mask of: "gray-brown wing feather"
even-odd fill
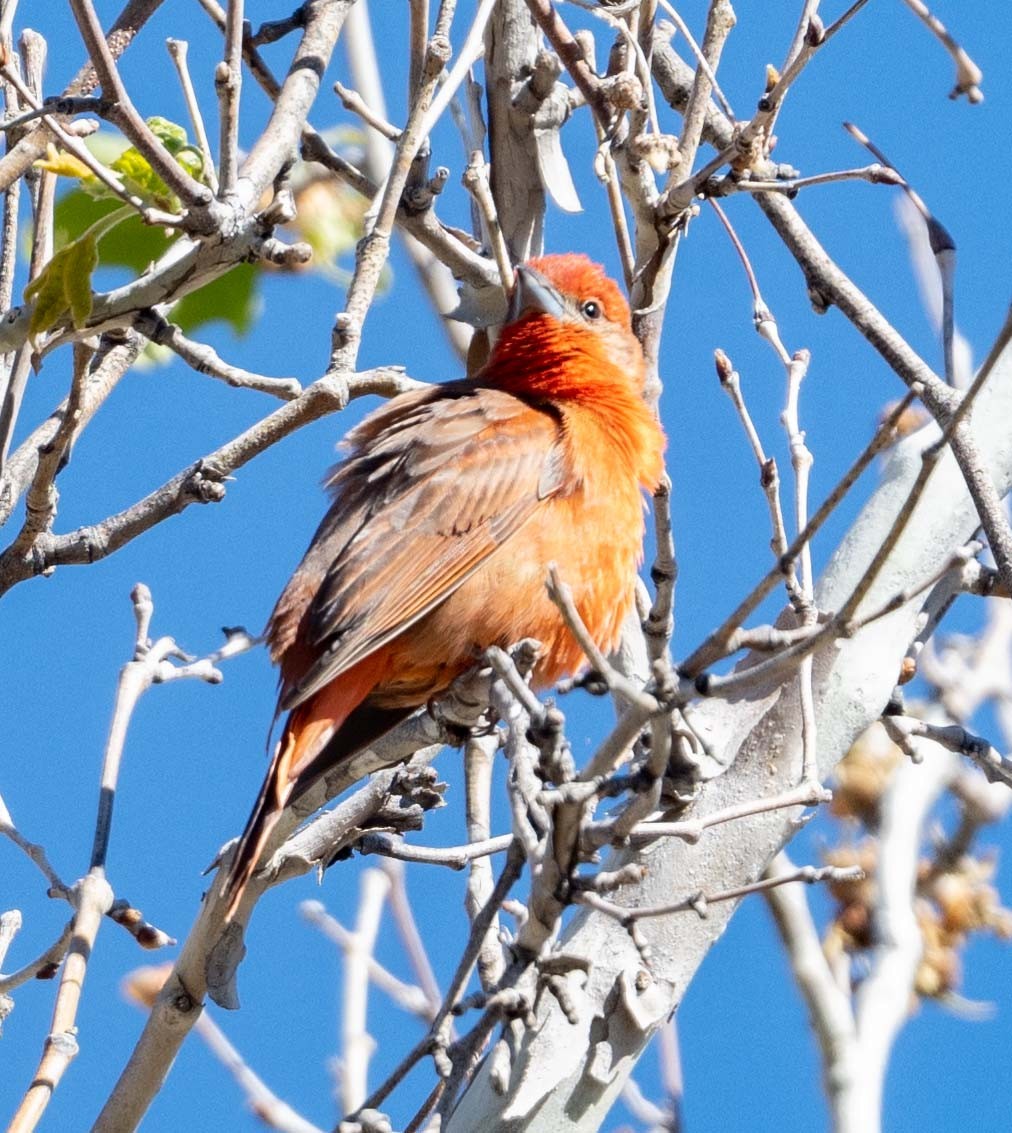
[[[329,480],[335,500],[272,617],[269,633],[275,657],[293,645],[306,662],[287,667],[283,656],[282,711],[295,708],[340,674],[394,638],[442,602],[535,514],[541,502],[565,489],[567,463],[556,417],[505,393],[462,383],[396,399],[366,421],[348,437],[353,452]]]

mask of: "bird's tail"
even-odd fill
[[[285,807],[311,787],[318,777],[367,746],[412,712],[412,708],[378,709],[367,700],[385,661],[384,656],[373,654],[291,712],[287,720],[259,794],[237,846],[222,888],[222,898],[227,901],[226,924],[233,919],[249,880],[256,871],[274,829]]]
[[[227,901],[226,924],[233,919],[246,887],[254,872],[274,828],[292,794],[295,784],[287,775],[292,763],[292,754],[297,742],[297,734],[290,720],[276,747],[269,769],[235,851],[222,888],[222,898]]]

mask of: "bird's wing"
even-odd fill
[[[353,451],[330,481],[336,498],[303,562],[279,603],[269,631],[275,656],[293,645],[291,667],[282,655],[283,686],[280,709],[291,710],[412,625],[449,596],[537,511],[541,502],[565,489],[567,476],[560,426],[555,416],[501,391],[461,384],[400,399],[368,419],[349,438]]]

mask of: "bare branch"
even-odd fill
[[[179,327],[160,316],[157,312],[149,310],[140,314],[135,323],[136,328],[152,342],[169,348],[196,371],[221,380],[236,388],[249,388],[272,395],[286,401],[294,400],[302,394],[303,388],[296,378],[273,378],[251,372],[224,362],[212,347],[187,338]]]
[[[983,78],[982,72],[964,50],[953,38],[941,22],[921,0],[905,0],[909,8],[926,24],[953,59],[956,66],[956,84],[948,97],[955,99],[965,94],[971,104],[979,104],[984,98],[979,86]]]
[[[491,838],[491,796],[494,761],[498,748],[498,736],[472,737],[466,745],[464,753],[467,831],[471,843],[468,849],[505,842],[504,850],[513,844],[514,835],[496,839]],[[494,886],[492,867],[487,855],[477,853],[471,858],[465,905],[469,918],[473,921],[487,902]],[[478,972],[482,987],[487,992],[502,978],[506,963],[499,937],[499,920],[497,914],[491,922],[477,962]]]
[[[66,957],[75,929],[75,921],[72,917],[65,925],[59,937],[37,958],[9,975],[0,976],[0,996],[6,995],[24,984],[41,976],[52,976]]]
[[[324,1133],[319,1127],[310,1122],[275,1094],[249,1066],[221,1029],[209,1015],[202,1015],[197,1021],[195,1030],[218,1060],[232,1076],[242,1090],[252,1111],[267,1128],[283,1133]]]
[[[801,887],[784,885],[767,890],[767,900],[790,961],[793,974],[807,1006],[811,1025],[817,1038],[822,1056],[824,1085],[832,1108],[837,1111],[840,1096],[846,1089],[853,1072],[852,1064],[857,1055],[857,1031],[849,995],[839,986],[824,953],[810,910],[806,894]],[[767,877],[778,878],[794,875],[795,867],[786,853],[780,852],[765,872]]]
[[[330,371],[344,374],[353,368],[361,337],[362,323],[373,299],[382,269],[388,256],[391,232],[414,159],[424,141],[426,116],[442,69],[450,54],[448,35],[456,0],[442,0],[435,32],[428,43],[418,89],[414,93],[408,119],[396,147],[392,166],[382,190],[375,218],[357,248],[355,272],[346,298],[346,309],[337,318],[333,332]]]
[[[219,194],[223,199],[234,190],[238,172],[238,140],[239,106],[242,80],[243,0],[228,0],[224,35],[225,43],[225,57],[215,70],[215,87],[219,101],[220,131],[219,156]]]
[[[367,1007],[370,966],[384,904],[390,885],[388,876],[380,869],[366,869],[360,877],[360,894],[355,931],[349,935],[345,950],[343,1007],[342,1016],[342,1057],[341,1096],[345,1113],[356,1111],[366,1096],[368,1085],[368,1064],[375,1044],[368,1032]]]
[[[33,431],[4,464],[0,477],[0,524],[6,523],[18,501],[34,478],[42,454],[47,451],[59,431],[69,407],[69,399],[61,403],[49,417]],[[136,359],[144,341],[139,334],[126,335],[126,341],[103,339],[89,369],[77,409],[79,431],[83,429]],[[29,354],[25,351],[26,373]]]
[[[777,876],[768,876],[756,882],[708,895],[696,893],[671,903],[653,906],[621,907],[590,892],[579,893],[577,900],[620,921],[625,926],[630,926],[642,918],[667,916],[691,910],[702,918],[706,916],[710,905],[732,900],[794,882],[814,884],[829,880],[836,882],[860,880],[865,875],[859,867],[840,868],[829,866],[823,867],[803,866]]]
[[[456,870],[461,870],[489,856],[507,851],[513,843],[514,836],[510,834],[486,838],[458,846],[440,847],[417,846],[384,832],[372,832],[363,836],[357,846],[363,854],[375,854],[401,861],[440,865]]]
[[[957,724],[933,724],[912,717],[887,715],[883,717],[883,724],[893,740],[912,754],[918,750],[910,741],[915,738],[927,740],[939,745],[946,750],[965,757],[977,765],[990,782],[1001,782],[1012,789],[1012,759],[998,752],[990,742]]]
[[[858,1041],[847,1090],[838,1097],[839,1128],[855,1131],[878,1123],[881,1106],[881,1094],[891,1046],[908,1014],[916,970],[922,954],[923,942],[913,904],[922,833],[929,809],[958,769],[958,763],[949,757],[918,767],[910,763],[901,764],[883,798],[880,834],[880,857],[876,873],[875,930],[876,945],[871,953],[871,969],[856,992],[855,1013]]]
[[[497,266],[503,290],[508,293],[512,290],[514,283],[514,275],[509,252],[499,221],[488,178],[487,169],[481,151],[475,151],[471,155],[463,177],[463,184],[476,202],[484,223],[485,233],[491,247]]]
[[[74,886],[76,908],[69,946],[65,958],[51,1024],[42,1056],[32,1080],[8,1128],[11,1133],[28,1133],[35,1129],[64,1073],[77,1053],[76,1018],[88,964],[102,919],[113,903],[113,894],[100,869],[91,871]]]
[[[105,185],[108,190],[138,212],[145,223],[177,226],[183,223],[183,216],[150,206],[139,197],[128,190],[119,176],[96,158],[77,136],[61,125],[53,115],[42,113],[42,121],[55,136],[61,148],[71,154],[87,167],[90,173]],[[23,99],[41,112],[42,106],[12,70],[0,67],[0,72],[8,82],[17,87]],[[176,167],[181,169],[175,159],[171,159]]]
[[[54,142],[54,133],[40,125],[29,132],[0,162],[0,192],[26,173],[32,163],[44,155],[48,144]],[[161,5],[162,0],[128,0],[120,14],[112,25],[106,39],[112,59],[118,59],[131,44],[139,31]],[[88,95],[98,84],[96,72],[90,61],[78,73],[63,93],[64,98]]]
[[[367,956],[368,978],[397,1004],[400,1009],[430,1022],[434,1014],[434,1009],[428,995],[420,988],[402,981],[376,960],[371,951]],[[300,913],[305,920],[316,928],[341,949],[348,956],[355,945],[355,935],[327,913],[322,903],[315,901],[303,901],[299,907]]]
[[[219,189],[219,184],[207,133],[187,64],[188,45],[186,41],[169,37],[166,41],[166,46],[177,72],[193,130],[200,150],[203,164],[203,178],[217,196]]]
[[[191,465],[131,507],[92,526],[80,528],[65,535],[43,534],[36,538],[29,553],[13,545],[0,555],[0,594],[17,583],[60,565],[79,565],[94,562],[115,551],[165,519],[196,503],[219,502],[225,496],[225,484],[233,472],[298,428],[330,412],[343,408],[351,397],[371,393],[393,394],[416,386],[398,370],[389,368],[355,374],[348,380],[335,375],[320,379],[305,389],[302,394],[214,452]]]
[[[701,58],[706,61],[706,66],[700,65],[697,69],[691,94],[684,115],[682,130],[679,144],[680,168],[686,172],[692,170],[702,135],[705,112],[712,90],[711,76],[715,74],[726,41],[736,22],[734,10],[728,0],[716,0],[708,6],[707,19],[701,49]]]
[[[189,176],[144,121],[134,106],[119,75],[114,56],[107,43],[91,0],[69,0],[71,9],[100,82],[104,97],[113,103],[112,117],[134,145],[139,148],[165,183],[187,206],[198,207],[208,205],[212,195],[208,188]],[[52,130],[55,123],[47,122]]]

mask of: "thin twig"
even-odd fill
[[[722,387],[728,395],[739,418],[759,467],[760,481],[770,514],[772,529],[772,550],[781,562],[789,549],[780,498],[778,469],[775,458],[768,457],[747,407],[741,389],[740,376],[724,351],[718,348],[714,353],[718,378]],[[784,579],[791,599],[800,592],[792,564]]]
[[[941,326],[943,346],[943,356],[946,380],[952,386],[956,385],[954,354],[954,293],[956,257],[956,244],[950,233],[931,212],[924,201],[905,178],[893,168],[899,185],[924,221],[930,247],[934,257],[942,292]],[[845,122],[843,127],[881,162],[890,164],[882,151],[853,123]]]
[[[12,303],[17,252],[21,181],[17,178],[3,190],[3,206],[2,229],[0,233],[0,311],[8,309]],[[16,129],[19,118],[24,117],[18,114],[19,104],[17,89],[10,82],[3,86],[5,116],[6,120],[2,127],[5,132]],[[0,49],[5,55],[13,53],[11,37],[5,30],[0,36]],[[4,142],[8,150],[11,145],[11,137],[8,132]]]
[[[475,736],[465,745],[464,758],[467,834],[472,846],[502,841],[491,837],[491,797],[494,762],[498,747],[498,739],[494,736]],[[478,915],[488,899],[494,884],[492,867],[487,855],[476,855],[471,860],[464,906],[471,921]],[[484,990],[489,991],[501,978],[506,965],[500,939],[498,914],[491,923],[477,961],[479,979]],[[512,833],[503,848],[507,849],[514,842]]]
[[[229,1073],[242,1090],[250,1109],[266,1127],[279,1133],[324,1133],[319,1127],[306,1119],[270,1089],[259,1075],[253,1071],[211,1016],[204,1014],[196,1021],[195,1030],[211,1052]]]
[[[85,145],[50,114],[42,114],[42,121],[56,137],[60,147],[70,153],[87,167],[90,173],[105,185],[108,190],[136,210],[146,223],[177,227],[184,221],[182,215],[151,207],[140,198],[127,190],[119,177],[95,157]],[[0,69],[4,77],[17,86],[23,98],[36,108],[42,106],[8,67]],[[172,161],[177,169],[182,169],[173,157]]]
[[[698,66],[687,108],[685,112],[679,145],[680,169],[687,173],[692,170],[701,139],[707,104],[713,88],[711,78],[716,72],[723,49],[729,35],[735,24],[736,17],[728,0],[713,0],[708,7],[707,20],[701,47],[701,58],[706,61],[706,67]]]
[[[366,1096],[368,1088],[368,1066],[375,1044],[368,1032],[367,1003],[370,969],[384,904],[390,885],[388,876],[380,869],[367,869],[360,875],[360,891],[355,928],[348,938],[345,955],[341,1022],[342,1046],[341,1100],[345,1112],[355,1111]]]
[[[429,0],[409,0],[409,30],[408,35],[409,57],[409,67],[407,92],[410,100],[420,85],[421,73],[424,63],[429,30]]]
[[[22,443],[10,457],[4,460],[0,478],[0,525],[8,521],[18,501],[34,478],[38,462],[59,431],[68,408],[68,401],[64,400]],[[88,374],[79,407],[79,432],[95,414],[135,360],[144,342],[143,338],[135,332],[128,332],[125,343],[103,339]]]
[[[22,919],[20,911],[15,909],[6,911],[0,914],[0,970],[6,959],[7,953],[16,935],[20,930],[22,925]],[[5,990],[1,985],[0,994]]]
[[[215,71],[215,88],[218,95],[220,122],[219,167],[219,195],[224,199],[235,187],[238,168],[238,130],[242,72],[243,18],[244,0],[228,0],[224,33],[225,54]]]
[[[25,838],[16,827],[4,801],[0,795],[0,833],[21,849],[29,859],[39,870],[47,882],[50,889],[56,892],[67,892],[68,888],[59,876],[49,861],[44,847]]]
[[[458,277],[467,280],[476,286],[494,286],[496,282],[495,267],[438,221],[430,207],[417,214],[401,207],[396,215],[398,224],[441,260]],[[311,125],[304,123],[301,130],[302,155],[306,160],[316,162],[370,200],[378,199],[379,187],[346,158],[335,151]],[[276,102],[280,98],[282,87],[260,55],[247,41],[244,51],[244,58],[251,72],[270,99]],[[220,28],[224,27],[224,13],[215,0],[199,0],[202,6]],[[412,6],[412,12],[421,7],[427,8],[422,0]]]
[[[102,117],[107,117],[110,111],[111,105],[107,100],[91,97],[53,97],[43,98],[38,90],[32,88],[32,94],[39,104],[0,122],[0,131],[7,133],[18,130],[38,120],[48,114],[63,117],[71,117],[79,114],[94,113]],[[17,97],[17,91],[13,90],[8,94],[13,106]]]
[[[657,661],[666,656],[674,630],[674,597],[677,578],[677,563],[671,514],[671,481],[665,473],[652,498],[652,511],[654,522],[654,536],[657,549],[655,559],[651,567],[650,576],[655,588],[655,597],[643,625],[650,661]]]
[[[578,894],[576,900],[617,919],[624,925],[630,925],[643,918],[665,916],[691,910],[704,919],[710,905],[732,900],[794,882],[813,884],[829,881],[836,883],[861,880],[865,873],[858,867],[825,867],[803,866],[789,872],[707,895],[696,893],[669,904],[628,908],[620,906],[594,893],[585,891]]]
[[[434,1006],[428,996],[420,987],[406,983],[398,978],[378,961],[370,950],[366,954],[367,960],[368,978],[396,1004],[400,1009],[430,1022],[438,1006],[438,998]],[[356,946],[355,939],[356,933],[349,930],[327,912],[322,903],[317,901],[302,901],[299,906],[300,915],[338,947],[347,957]]]
[[[54,139],[54,135],[40,122],[0,161],[0,190],[4,189],[24,174],[33,162],[45,154],[47,147]],[[161,5],[162,0],[127,0],[123,8],[110,28],[106,40],[113,59],[120,57],[131,44],[140,30]],[[90,94],[97,85],[96,72],[90,59],[78,72],[62,93],[66,98]]]
[[[1001,782],[1012,789],[1012,758],[999,752],[989,741],[957,724],[932,724],[914,717],[885,715],[882,722],[891,738],[906,750],[916,750],[910,742],[914,738],[930,741],[970,760],[983,771],[989,782]]]
[[[195,503],[217,502],[224,498],[225,485],[234,471],[303,425],[344,407],[350,398],[369,393],[389,395],[418,386],[398,370],[386,368],[341,378],[335,375],[317,380],[294,399],[214,452],[191,465],[132,506],[100,522],[63,535],[45,534],[36,538],[30,554],[10,547],[0,555],[0,592],[53,566],[89,564],[115,551],[168,517]]]
[[[487,168],[482,153],[475,150],[471,155],[462,178],[463,185],[475,200],[482,218],[486,236],[498,267],[501,284],[507,294],[512,291],[514,284],[514,274],[505,238],[500,225],[488,178]]]
[[[177,72],[192,126],[202,159],[202,170],[204,179],[215,194],[219,192],[219,184],[207,133],[187,64],[188,45],[186,41],[169,37],[166,41],[166,46]]]
[[[736,821],[769,811],[819,805],[831,801],[832,793],[816,784],[802,783],[779,794],[732,805],[713,812],[698,819],[690,819],[677,822],[643,822],[630,832],[629,839],[634,845],[641,845],[660,837],[675,837],[692,844],[698,841],[706,829],[728,822]],[[595,836],[594,841],[600,843]]]
[[[373,110],[357,92],[348,88],[338,81],[334,83],[334,90],[340,99],[345,108],[362,119],[365,124],[386,139],[395,142],[400,138],[401,131]]]
[[[558,609],[567,628],[576,640],[593,669],[600,674],[610,690],[616,692],[626,703],[636,706],[648,715],[658,710],[657,700],[613,667],[592,638],[576,607],[571,588],[560,576],[557,568],[553,563],[549,568],[547,587],[549,596]]]
[[[984,96],[979,86],[983,78],[983,73],[966,52],[953,38],[942,23],[927,7],[921,0],[905,0],[908,6],[928,27],[951,56],[956,66],[956,84],[948,97],[955,99],[965,94],[971,104],[977,104],[983,101]]]
[[[362,324],[373,300],[383,267],[388,257],[392,229],[413,162],[427,135],[423,127],[442,68],[450,53],[448,34],[456,0],[442,0],[434,34],[428,42],[425,63],[404,129],[397,144],[391,169],[381,190],[375,218],[357,248],[355,270],[347,294],[345,310],[337,316],[332,337],[330,372],[344,374],[353,369],[361,338]]]
[[[588,63],[583,49],[561,19],[550,0],[527,0],[527,5],[534,19],[561,60],[581,93],[592,110],[599,125],[607,133],[611,130],[613,114],[602,83]]]
[[[712,94],[718,101],[724,114],[730,119],[734,119],[735,115],[730,103],[721,90],[715,73],[699,45],[692,35],[688,26],[678,12],[668,0],[658,0],[660,6],[686,41],[699,69],[709,82],[712,89]]]
[[[487,857],[507,851],[513,842],[513,834],[490,837],[456,846],[442,847],[420,846],[405,842],[402,838],[383,832],[367,832],[356,846],[364,854],[375,854],[399,861],[439,865],[455,870],[461,870]]]
[[[793,564],[803,546],[811,540],[853,485],[879,452],[894,439],[896,426],[915,398],[912,390],[900,401],[879,425],[872,439],[789,547],[785,559]],[[727,618],[680,666],[680,671],[687,676],[695,675],[724,655],[723,650],[747,617],[772,590],[783,576],[784,562],[773,568]]]
[[[390,909],[400,939],[412,969],[428,1003],[427,1018],[434,1018],[442,998],[437,980],[409,901],[404,867],[398,862],[389,859],[382,864],[391,882],[389,901]]]
[[[37,978],[41,975],[53,975],[66,956],[75,930],[75,921],[72,917],[65,925],[58,939],[35,959],[9,975],[0,976],[0,995],[8,994],[24,984]]]
[[[838,983],[824,952],[810,909],[806,893],[801,886],[783,885],[767,890],[768,903],[791,965],[792,972],[808,1008],[810,1022],[818,1041],[823,1063],[823,1079],[834,1113],[849,1077],[848,1070],[856,1054],[857,1031],[850,996]],[[766,877],[776,878],[795,875],[796,868],[785,852],[781,851],[767,869]]]
[[[176,196],[187,206],[198,208],[208,205],[213,197],[209,188],[190,176],[176,160],[137,112],[120,77],[114,56],[103,34],[92,0],[69,0],[69,4],[102,87],[103,95],[114,104],[114,120],[133,144],[146,156],[152,167]],[[47,120],[47,125],[56,132],[60,129],[52,120]]]
[[[732,178],[721,179],[712,190],[709,186],[703,187],[709,197],[741,192],[776,192],[783,193],[793,198],[801,189],[826,184],[855,180],[860,180],[873,184],[900,185],[903,178],[891,167],[881,163],[875,163],[865,167],[834,171],[802,177],[787,177],[775,180],[769,180],[758,177]]]
[[[503,901],[519,877],[523,866],[523,855],[513,848],[492,892],[480,913],[473,919],[468,941],[429,1033],[411,1050],[382,1084],[366,1100],[360,1109],[377,1109],[415,1064],[433,1050],[433,1045],[461,996],[476,962],[487,932]]]
[[[438,120],[448,107],[456,92],[467,77],[470,69],[482,54],[484,33],[497,0],[479,0],[474,19],[460,48],[453,65],[443,80],[424,117],[421,128],[423,134],[430,133]]]
[[[135,321],[135,327],[152,342],[170,349],[186,362],[195,371],[223,381],[234,388],[247,388],[272,395],[286,401],[294,400],[303,393],[303,388],[296,378],[276,378],[254,373],[225,362],[211,346],[189,339],[178,326],[168,321],[152,310],[142,311]]]
[[[54,1007],[52,1020],[38,1067],[8,1128],[8,1133],[30,1133],[35,1129],[64,1073],[78,1052],[76,1020],[88,964],[103,917],[112,904],[113,894],[101,871],[93,869],[74,886],[76,908],[70,942],[64,963]]]

